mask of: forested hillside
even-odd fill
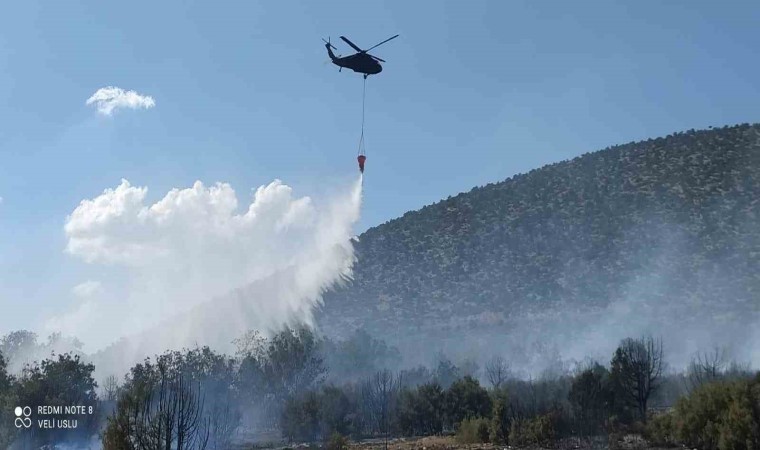
[[[340,334],[362,326],[384,336],[443,337],[456,334],[458,340],[499,330],[508,335],[516,326],[546,324],[556,333],[558,323],[592,329],[594,324],[622,332],[659,331],[657,326],[677,323],[681,331],[724,327],[754,321],[760,307],[760,242],[760,125],[744,125],[716,129],[681,132],[662,138],[616,146],[548,166],[454,196],[371,229],[359,237],[354,282],[348,287],[328,294],[319,318],[326,333]]]

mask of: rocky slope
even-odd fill
[[[626,333],[648,332],[663,333],[663,328],[676,322],[686,341],[676,347],[683,352],[709,341],[746,341],[747,335],[719,331],[729,326],[743,330],[757,319],[760,302],[760,125],[744,125],[709,130],[680,132],[661,138],[616,146],[548,166],[454,196],[371,229],[359,237],[354,282],[348,287],[327,294],[319,319],[327,334],[341,335],[359,326],[402,343],[416,342],[419,351],[431,341],[444,347],[469,340],[478,350],[496,345],[493,335],[508,337],[511,347],[528,345],[517,341],[515,334],[553,335],[563,345],[574,339],[596,339],[600,350]],[[575,328],[571,338],[558,328]]]

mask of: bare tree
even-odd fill
[[[240,359],[242,359],[249,356],[260,360],[264,355],[265,351],[266,339],[256,330],[250,330],[242,336],[232,341],[236,348],[236,356]]]
[[[387,440],[392,420],[391,415],[398,397],[398,393],[401,385],[401,376],[395,377],[391,371],[387,370],[383,370],[368,378],[362,385],[362,401],[365,412],[365,420],[369,426],[371,432],[382,434],[386,440],[385,444],[387,448]]]
[[[638,339],[624,339],[616,351],[612,361],[612,373],[622,393],[637,407],[641,420],[646,422],[648,401],[652,394],[659,388],[664,366],[662,340],[650,337],[645,337]]]
[[[120,387],[117,377],[114,375],[109,375],[103,382],[103,400],[108,401],[115,401],[118,399],[118,395]]]
[[[698,353],[693,357],[688,369],[688,380],[692,390],[704,384],[718,380],[722,376],[726,369],[728,362],[726,351],[717,347],[711,352],[703,352]]]
[[[173,391],[174,397],[174,410],[176,413],[176,431],[175,436],[177,445],[176,449],[205,449],[208,443],[209,435],[209,428],[208,419],[203,415],[204,407],[204,399],[200,392],[200,386],[195,392],[188,384],[184,377],[180,376]]]
[[[232,399],[228,397],[221,401],[217,401],[210,410],[208,415],[209,419],[210,435],[210,439],[209,444],[210,450],[224,450],[230,448],[233,436],[239,422],[239,415],[232,404]]]
[[[495,356],[485,363],[485,367],[486,375],[490,383],[495,390],[500,389],[501,385],[510,377],[510,367],[506,360],[501,356]]]
[[[188,380],[180,375],[174,377],[163,372],[159,381],[154,385],[147,385],[135,392],[125,394],[120,400],[120,406],[116,416],[112,418],[104,439],[104,448],[133,448],[141,450],[165,449],[170,450],[204,450],[208,447],[210,428],[209,419],[204,413],[204,401],[199,388],[194,390]]]

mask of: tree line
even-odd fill
[[[4,448],[24,448],[68,442],[100,441],[105,449],[230,449],[237,429],[277,431],[288,442],[325,442],[330,448],[343,447],[347,439],[454,434],[461,443],[489,442],[517,446],[533,444],[548,445],[567,437],[607,436],[634,431],[660,443],[693,445],[701,448],[730,449],[737,442],[759,442],[760,377],[754,379],[748,368],[731,364],[721,350],[696,355],[687,371],[678,373],[667,371],[662,341],[649,337],[622,340],[607,364],[589,362],[574,372],[525,380],[514,376],[507,359],[494,357],[480,370],[471,365],[456,365],[441,355],[433,366],[392,370],[388,368],[398,356],[396,351],[360,332],[344,342],[327,342],[306,327],[282,331],[267,339],[253,332],[236,341],[238,352],[233,356],[218,353],[206,347],[163,353],[133,366],[125,377],[110,376],[99,387],[93,378],[94,366],[75,354],[61,354],[27,365],[20,374],[10,375],[6,358],[0,355],[0,444]],[[66,405],[91,404],[96,412],[81,422],[77,429],[60,430],[18,429],[13,426],[13,405]],[[676,406],[668,411],[652,410],[653,402]]]

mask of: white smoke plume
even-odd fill
[[[66,220],[67,253],[92,265],[99,282],[86,281],[74,288],[80,297],[70,312],[47,320],[46,329],[77,336],[91,351],[129,335],[130,345],[121,345],[133,355],[111,355],[118,360],[140,359],[150,354],[181,346],[208,345],[223,347],[249,329],[268,330],[292,321],[313,324],[312,310],[319,305],[324,290],[351,277],[353,261],[352,227],[359,218],[361,201],[361,180],[357,181],[349,190],[317,206],[309,197],[295,197],[291,188],[278,180],[257,189],[250,203],[240,211],[236,194],[230,185],[221,183],[209,187],[198,181],[187,189],[173,189],[153,205],[146,202],[147,188],[133,186],[126,180],[90,200],[83,200]]]

